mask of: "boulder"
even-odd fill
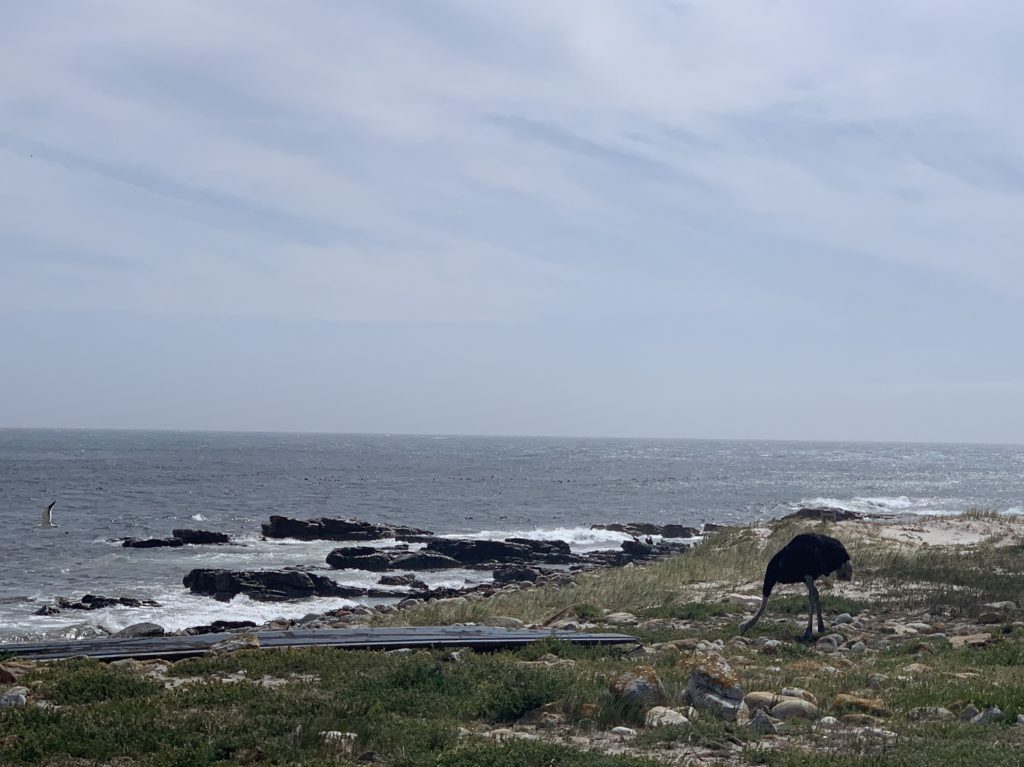
[[[393,586],[407,586],[414,589],[423,590],[429,589],[426,583],[418,579],[413,574],[402,574],[400,575],[388,575],[382,576],[379,580],[380,585]]]
[[[870,699],[848,694],[836,694],[832,700],[832,708],[839,710],[856,711],[876,715],[880,715],[885,713],[886,707],[883,701],[876,699]]]
[[[534,568],[524,565],[504,565],[493,570],[493,578],[496,583],[506,583],[527,581],[532,582],[536,582],[541,575],[540,571]]]
[[[853,511],[832,507],[823,506],[825,507],[814,507],[802,508],[792,513],[781,518],[783,520],[811,520],[836,522],[862,519],[863,515]]]
[[[670,726],[688,726],[690,723],[686,716],[677,710],[661,706],[655,706],[648,710],[645,717],[645,726],[649,727]]]
[[[207,651],[210,655],[219,655],[242,650],[252,650],[260,648],[260,643],[257,635],[253,633],[245,633],[225,639],[210,646]]]
[[[420,571],[456,569],[463,567],[458,561],[442,554],[425,551],[414,552],[396,555],[391,560],[389,569],[413,570]]]
[[[56,615],[61,610],[71,609],[84,610],[94,610],[120,606],[127,607],[157,607],[161,606],[157,601],[127,597],[111,597],[89,594],[85,594],[78,602],[62,596],[56,598],[54,604],[46,605],[35,611],[34,615]]]
[[[213,596],[221,601],[228,601],[238,594],[243,593],[255,600],[266,601],[281,601],[314,597],[335,596],[347,597],[367,594],[367,590],[342,586],[326,577],[297,570],[273,571],[233,571],[217,569],[193,569],[184,578],[182,583],[194,593]]]
[[[181,539],[174,537],[169,538],[154,538],[146,539],[128,538],[122,542],[122,547],[139,548],[177,547],[179,547],[185,544]]]
[[[201,530],[185,529],[172,529],[172,536],[181,540],[186,544],[198,545],[211,544],[221,544],[228,543],[230,539],[225,533]]]
[[[666,694],[660,678],[652,666],[641,666],[632,670],[621,673],[612,680],[610,686],[611,693],[617,698],[625,701],[631,704],[648,706],[660,703],[664,700]]]
[[[428,542],[425,550],[450,557],[463,565],[471,566],[494,562],[501,563],[530,563],[536,561],[537,556],[531,547],[523,544],[489,540],[451,539],[439,538]]]
[[[191,627],[185,630],[185,633],[191,635],[200,635],[212,633],[221,633],[244,628],[255,628],[256,624],[252,621],[235,621],[217,620],[205,625]]]
[[[130,625],[112,635],[113,638],[132,638],[155,637],[163,636],[166,630],[160,625],[150,622],[143,622]]]
[[[728,663],[719,655],[712,653],[699,659],[690,672],[687,684],[687,690],[692,704],[696,709],[709,712],[728,721],[742,721],[747,718],[748,710],[744,700],[744,692],[737,678]]]
[[[796,698],[788,698],[774,705],[770,710],[771,717],[781,720],[785,720],[796,718],[816,719],[819,714],[819,710],[817,706],[809,701]]]
[[[293,538],[303,540],[365,541],[392,538],[407,540],[418,537],[432,536],[431,531],[402,526],[394,526],[372,523],[357,519],[332,519],[323,517],[307,520],[300,520],[273,514],[267,523],[261,525],[263,536],[270,538]]]
[[[551,564],[568,564],[578,562],[582,559],[572,554],[569,543],[557,539],[547,540],[538,540],[514,537],[505,539],[505,542],[525,546],[531,549],[539,560]]]
[[[326,556],[326,562],[332,569],[354,569],[375,572],[380,572],[391,569],[392,556],[380,550],[367,547],[345,547],[333,550]]]
[[[950,643],[954,649],[961,649],[967,647],[985,647],[992,639],[991,633],[978,633],[978,634],[954,636],[948,637]]]

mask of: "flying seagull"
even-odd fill
[[[57,501],[53,501],[42,511],[42,522],[36,526],[44,528],[55,528],[59,526],[52,523],[52,510],[56,502]]]

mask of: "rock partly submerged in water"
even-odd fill
[[[355,569],[376,572],[392,570],[442,570],[462,567],[461,563],[450,557],[432,552],[421,551],[412,553],[405,551],[389,551],[367,546],[365,547],[346,547],[335,549],[328,554],[326,561],[329,566],[335,569]]]
[[[182,541],[186,544],[195,545],[218,544],[224,544],[230,542],[229,536],[224,533],[204,530],[186,529],[173,529],[172,536]]]
[[[236,571],[200,568],[189,571],[182,583],[194,593],[212,596],[221,601],[228,601],[238,594],[244,594],[252,599],[262,601],[283,601],[316,597],[394,597],[405,596],[404,592],[386,591],[341,585],[327,577],[298,570],[270,571]]]
[[[81,599],[76,601],[60,596],[55,599],[53,603],[45,605],[34,612],[35,615],[56,615],[62,610],[72,609],[81,610],[94,610],[115,607],[161,607],[160,603],[152,600],[127,597],[110,597],[90,594],[86,594]]]
[[[408,527],[373,523],[357,519],[333,519],[324,517],[307,520],[301,520],[272,514],[268,522],[261,525],[263,535],[268,538],[289,538],[309,540],[366,541],[394,538],[400,540],[416,540],[434,535],[431,531]]]

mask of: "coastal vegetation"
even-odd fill
[[[0,660],[26,692],[27,704],[0,708],[0,765],[69,765],[298,765],[377,764],[398,767],[552,765],[571,767],[633,767],[675,764],[763,764],[777,767],[958,764],[1019,765],[1024,741],[1024,625],[1016,604],[1024,593],[1024,539],[1019,523],[1006,517],[976,515],[899,527],[863,523],[795,521],[715,532],[692,552],[646,564],[581,573],[559,585],[512,584],[487,599],[453,597],[360,619],[377,624],[515,623],[610,628],[637,636],[637,646],[583,647],[550,641],[507,652],[428,650],[385,653],[323,649],[237,652],[170,663],[125,661],[109,664],[80,659],[34,665]],[[765,561],[794,534],[806,529],[842,537],[854,560],[855,580],[821,592],[831,639],[799,643],[807,602],[797,586],[781,590],[748,638],[736,638],[736,626],[758,594]],[[788,700],[800,693],[813,716],[774,719],[770,728],[690,709],[692,673],[712,656],[725,663],[746,695],[753,723],[759,691]],[[626,695],[619,680],[638,674],[658,679],[653,698]],[[675,711],[682,720],[654,727],[650,714],[654,703]]]

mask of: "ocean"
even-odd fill
[[[238,596],[229,605],[187,593],[180,579],[193,567],[278,568],[293,565],[321,566],[341,583],[375,585],[376,574],[327,570],[324,559],[337,542],[261,541],[259,524],[271,515],[353,517],[426,528],[442,534],[497,538],[516,536],[566,539],[577,552],[618,547],[625,535],[589,529],[595,523],[644,521],[662,524],[742,523],[780,516],[800,506],[825,504],[878,514],[952,514],[976,507],[1017,514],[1024,512],[1024,446],[673,440],[0,429],[0,640],[86,637],[142,621],[154,621],[171,630],[218,620],[293,618],[354,603],[343,599],[316,599],[293,603],[260,603]],[[232,545],[127,550],[116,539],[123,537],[165,537],[182,526],[230,533]],[[154,599],[161,607],[66,611],[53,617],[32,614],[56,596],[80,597],[86,593]],[[487,577],[485,572],[449,571],[423,574],[429,586],[457,586]],[[37,528],[43,507],[53,499],[55,529]]]

